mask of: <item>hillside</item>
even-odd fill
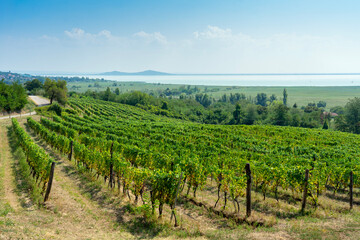
[[[51,118],[32,118],[25,121],[20,119],[20,127],[40,146],[56,161],[55,180],[46,211],[36,209],[34,214],[53,220],[59,227],[57,231],[55,225],[48,222],[43,228],[52,238],[59,239],[72,235],[82,238],[96,237],[102,239],[164,238],[184,237],[206,239],[310,239],[329,238],[358,239],[360,235],[358,220],[360,216],[359,205],[360,200],[358,191],[360,168],[359,160],[360,136],[328,130],[303,129],[295,127],[206,125],[154,115],[137,107],[87,98],[70,98],[69,107],[59,116],[55,115]],[[31,225],[34,216],[23,213],[21,206],[10,204],[15,214],[6,214],[3,220],[10,221],[15,225],[4,226],[5,236],[23,236],[10,233],[22,227],[29,229],[29,236],[47,236]],[[349,212],[349,182],[353,173],[353,208]],[[245,166],[250,163],[252,187],[248,188],[248,179]],[[71,227],[61,223],[59,216],[66,219]],[[308,181],[304,180],[306,170],[309,170]],[[14,138],[9,129],[9,134],[12,146]],[[302,198],[306,188],[305,203]],[[47,171],[44,167],[43,174],[48,176]],[[24,221],[16,220],[23,215]],[[91,225],[88,233],[84,228]],[[250,188],[251,200],[247,198]],[[108,235],[101,229],[108,229]],[[251,208],[246,207],[249,200]],[[29,160],[36,161],[37,157]],[[86,210],[80,211],[81,206]],[[115,227],[110,230],[112,223]],[[4,124],[1,129],[5,131]]]

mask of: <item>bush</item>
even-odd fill
[[[61,116],[62,110],[61,106],[57,103],[55,103],[51,105],[50,106],[48,110],[49,111],[53,111],[59,116]]]

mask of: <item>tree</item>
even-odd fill
[[[283,105],[285,105],[286,107],[287,103],[287,99],[288,95],[286,90],[284,87],[283,94]]]
[[[163,101],[162,104],[161,109],[166,110],[168,110],[168,103],[165,101]]]
[[[66,97],[67,92],[67,88],[66,86],[67,82],[64,80],[54,80],[47,78],[46,79],[44,85],[45,92],[46,96],[50,98],[50,104],[52,104],[53,100],[55,100],[64,105],[65,104],[67,100],[67,95]]]
[[[315,111],[319,111],[319,110],[315,103],[307,103],[309,104],[305,107],[304,112],[309,113],[311,113]]]
[[[359,134],[360,132],[360,98],[355,97],[355,98],[350,100],[345,106],[345,120],[348,126],[349,131],[355,133]]]
[[[326,103],[325,101],[320,101],[317,103],[317,107],[320,108],[325,108],[327,104]]]
[[[29,91],[30,92],[31,92],[36,89],[42,88],[43,86],[43,85],[40,80],[36,79],[33,79],[33,80],[25,82],[25,89]]]
[[[294,108],[290,109],[289,120],[289,124],[290,126],[299,127],[301,123],[301,110],[298,109],[293,107]]]
[[[245,118],[244,119],[244,124],[250,125],[254,124],[254,123],[256,120],[256,109],[254,105],[250,104],[250,106],[249,104],[246,110]]]
[[[343,114],[344,114],[345,110],[344,111],[344,107],[340,106],[336,106],[331,108],[330,107],[330,112],[336,113],[340,115]]]
[[[276,125],[283,126],[287,125],[288,119],[288,111],[289,109],[283,104],[275,102],[275,103],[272,104],[271,109],[271,114],[272,114],[271,118],[272,124]]]
[[[25,90],[22,86],[22,85],[16,82],[12,84],[13,93],[15,105],[14,103],[14,109],[16,110],[20,110],[25,106],[28,101],[27,100],[27,95]]]
[[[120,91],[119,88],[116,88],[115,90],[115,94],[118,95],[120,95]]]
[[[195,100],[205,107],[205,108],[209,107],[212,103],[212,99],[206,94],[199,93],[195,95]]]
[[[104,94],[104,99],[105,101],[109,101],[111,97],[111,92],[109,87],[108,86]]]
[[[237,124],[241,124],[243,120],[244,116],[244,113],[241,108],[240,104],[237,104],[234,112],[233,113],[234,123]]]
[[[326,120],[325,120],[323,125],[323,129],[329,129],[328,121]]]
[[[256,97],[256,105],[266,106],[267,104],[267,95],[264,93],[258,93]]]
[[[272,94],[270,97],[270,101],[271,103],[277,100],[277,98],[275,94]]]
[[[22,86],[22,85],[16,82],[10,85],[6,84],[4,80],[0,81],[0,110],[3,111],[11,112],[15,110],[20,110],[26,105],[27,101],[27,95],[25,90]]]

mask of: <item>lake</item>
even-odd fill
[[[360,86],[360,74],[247,74],[229,75],[213,74],[203,75],[199,74],[191,75],[193,74],[173,75],[149,76],[134,75],[130,76],[119,75],[113,76],[91,75],[75,75],[61,75],[64,76],[71,77],[75,76],[80,77],[97,78],[101,78],[123,82],[142,82],[151,83],[172,84],[195,85],[229,86]],[[46,75],[49,76],[60,76],[58,75]]]

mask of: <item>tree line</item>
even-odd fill
[[[2,112],[6,112],[10,113],[14,111],[19,111],[24,108],[27,102],[27,95],[25,90],[22,85],[16,82],[14,82],[11,84],[6,84],[4,80],[4,79],[0,81],[0,111]]]
[[[14,111],[21,111],[25,106],[28,102],[28,94],[33,95],[39,95],[50,98],[50,103],[52,104],[54,100],[63,105],[65,105],[67,101],[67,82],[64,80],[55,80],[47,78],[43,84],[39,79],[34,79],[21,84],[17,81],[15,81],[10,84],[6,83],[4,79],[0,81],[0,111],[10,113]]]
[[[360,99],[356,98],[351,100],[345,107],[339,106],[330,108],[330,112],[325,111],[326,101],[313,102],[303,106],[298,106],[296,103],[289,107],[288,100],[289,96],[285,88],[281,97],[279,97],[274,94],[269,96],[264,93],[259,93],[254,97],[246,96],[242,93],[237,93],[225,94],[218,99],[216,99],[206,93],[201,93],[194,88],[186,87],[174,91],[177,97],[170,94],[171,90],[164,90],[165,93],[156,96],[138,91],[123,93],[117,88],[112,92],[109,87],[104,91],[97,92],[89,90],[85,94],[71,93],[82,96],[89,96],[96,99],[121,103],[140,107],[153,113],[208,124],[227,124],[231,125],[244,124],[251,125],[255,124],[262,125],[295,126],[293,127],[334,129],[349,132],[360,133]]]

